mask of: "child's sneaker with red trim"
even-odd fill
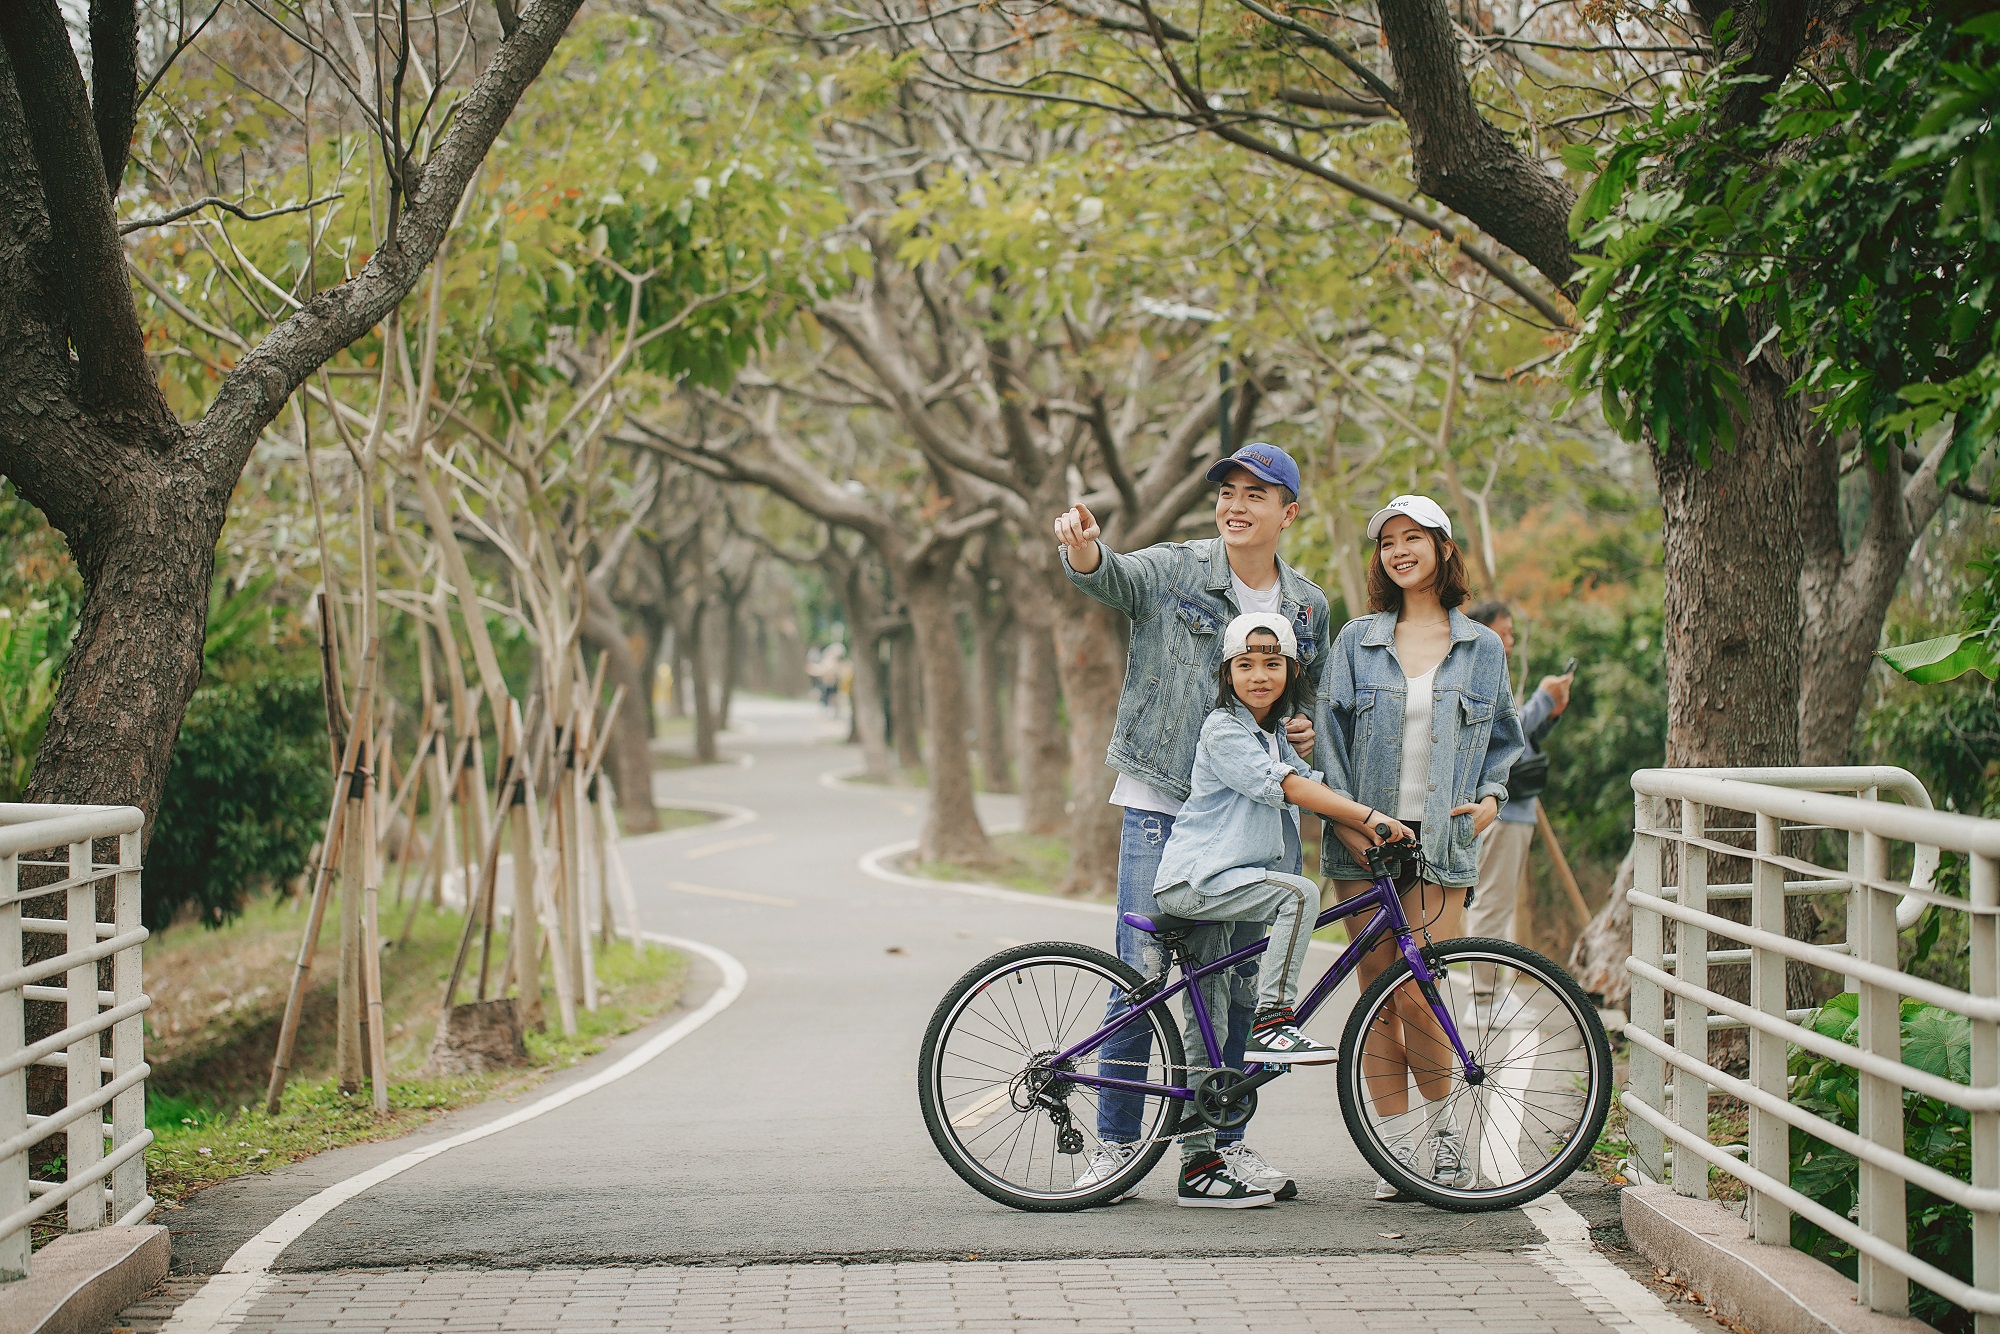
[[[1274,1204],[1276,1196],[1273,1192],[1245,1182],[1232,1173],[1219,1153],[1210,1152],[1184,1161],[1178,1189],[1178,1204],[1183,1207],[1228,1208],[1232,1209],[1260,1207]]]
[[[1295,1016],[1289,1008],[1260,1011],[1246,1041],[1243,1058],[1246,1063],[1281,1064],[1323,1064],[1336,1062],[1339,1054],[1335,1048],[1319,1043],[1303,1034],[1296,1025]]]

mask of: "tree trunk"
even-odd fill
[[[733,702],[742,667],[742,626],[740,600],[732,596],[723,604],[724,632],[720,646],[720,660],[715,666],[719,695],[717,710],[718,730],[727,730],[731,724]]]
[[[625,688],[618,711],[605,720],[608,733],[604,764],[614,784],[622,827],[629,833],[655,831],[659,823],[651,792],[651,759],[644,718],[650,711],[650,697],[638,662],[609,595],[594,581],[588,588],[589,600],[582,627],[583,641],[607,657],[606,681],[610,689]]]
[[[1004,603],[997,610],[981,585],[982,577],[976,570],[966,613],[972,640],[977,735],[983,785],[990,792],[1014,791],[1005,721],[1006,698],[1009,693],[1011,659],[1006,650],[1007,619]]]
[[[1070,767],[1070,866],[1061,888],[1067,895],[1116,896],[1122,810],[1107,804],[1115,774],[1104,761],[1111,742],[1122,685],[1127,625],[1124,616],[1092,600],[1079,598],[1070,613],[1057,619],[1054,632],[1058,669],[1068,710]]]
[[[1614,876],[1607,901],[1584,930],[1573,947],[1569,959],[1569,970],[1586,992],[1599,996],[1605,1008],[1624,1008],[1630,996],[1630,975],[1625,964],[1632,951],[1632,908],[1626,896],[1634,882],[1636,852],[1629,848]]]
[[[888,729],[895,748],[898,766],[908,775],[922,771],[924,761],[921,726],[921,690],[920,673],[916,662],[917,644],[909,629],[904,628],[889,637],[889,674]]]
[[[87,520],[69,522],[64,530],[87,591],[75,638],[25,798],[30,802],[137,805],[147,813],[145,837],[149,838],[186,705],[201,678],[203,641],[216,542],[227,512],[228,491],[210,492],[196,475],[169,470],[142,440],[127,441],[132,466],[100,477],[105,492]]]
[[[1936,481],[1942,446],[1906,480],[1899,461],[1866,470],[1868,511],[1852,553],[1843,544],[1839,469],[1843,443],[1819,432],[1808,448],[1801,505],[1803,644],[1799,711],[1800,763],[1813,766],[1845,764],[1888,607],[1895,596],[1917,537],[1935,514],[1944,496]]]
[[[1060,681],[1052,633],[1023,622],[1018,625],[1015,638],[1016,658],[1013,720],[1021,785],[1024,832],[1040,836],[1054,835],[1063,829],[1066,817],[1067,740],[1061,713]]]
[[[1799,756],[1799,718],[1802,555],[1798,522],[1805,434],[1802,405],[1761,361],[1738,369],[1749,407],[1732,448],[1715,447],[1706,468],[1697,462],[1687,442],[1678,440],[1655,452],[1656,477],[1666,520],[1664,528],[1666,654],[1668,683],[1668,764],[1677,767],[1794,764]]]
[[[713,610],[705,599],[695,604],[687,618],[687,632],[681,639],[694,724],[694,756],[698,763],[714,763],[720,758],[717,743],[718,724],[707,643],[708,621]]]
[[[993,853],[975,807],[967,733],[968,711],[964,659],[951,592],[954,561],[937,557],[901,570],[901,591],[909,611],[922,688],[929,747],[929,802],[920,838],[920,857],[925,861],[977,866],[992,862]]]
[[[863,777],[867,780],[887,784],[893,779],[889,749],[883,695],[882,637],[873,629],[873,616],[849,622],[850,641],[853,645],[851,699],[853,730],[863,755]]]

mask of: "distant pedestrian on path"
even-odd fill
[[[1469,595],[1464,562],[1445,511],[1428,497],[1403,494],[1370,517],[1367,583],[1371,613],[1343,626],[1328,655],[1321,691],[1322,762],[1330,788],[1393,816],[1416,832],[1425,873],[1400,879],[1405,913],[1438,941],[1458,936],[1465,891],[1476,883],[1478,837],[1496,818],[1506,798],[1506,775],[1523,747],[1510,691],[1505,652],[1497,635],[1456,609]],[[1460,1128],[1445,1097],[1452,1060],[1439,1027],[1427,1012],[1391,1010],[1378,1055],[1364,1072],[1376,1111],[1396,1126],[1391,1151],[1415,1170],[1453,1188],[1469,1182]],[[1362,864],[1367,845],[1356,831],[1335,823],[1333,839],[1323,840],[1322,869],[1342,901],[1367,889],[1371,879]],[[1398,959],[1393,942],[1384,942],[1357,965],[1363,991]],[[1378,1177],[1376,1199],[1402,1198],[1392,1183]]]
[[[1569,703],[1572,675],[1544,676],[1532,696],[1518,710],[1526,748],[1507,775],[1508,800],[1481,838],[1475,895],[1466,914],[1465,935],[1517,941],[1518,905],[1525,891],[1528,858],[1536,828],[1539,797],[1548,780],[1548,757],[1542,745]],[[1510,659],[1515,647],[1513,615],[1504,602],[1487,599],[1471,609],[1470,619],[1495,631]]]
[[[1312,690],[1299,661],[1297,642],[1290,623],[1273,613],[1246,613],[1229,622],[1214,705],[1201,727],[1188,799],[1166,844],[1154,891],[1160,910],[1188,920],[1269,926],[1272,938],[1259,966],[1255,1016],[1242,1059],[1260,1064],[1327,1065],[1338,1052],[1299,1031],[1293,1010],[1319,904],[1318,883],[1292,871],[1301,863],[1300,805],[1357,830],[1372,844],[1381,841],[1367,826],[1386,818],[1326,787],[1281,735],[1282,719],[1310,711]],[[1184,1137],[1178,1204],[1190,1207],[1244,1208],[1273,1204],[1274,1192],[1241,1179],[1214,1147],[1214,1131],[1205,1129]],[[1217,958],[1216,937],[1226,941],[1233,929],[1226,925],[1194,928],[1193,947],[1199,958]],[[1228,983],[1219,977],[1201,981],[1211,1013],[1227,1004]],[[1187,1022],[1187,1051],[1204,1050],[1202,1033],[1190,1010]],[[1409,830],[1386,820],[1396,838],[1410,838]]]
[[[1326,651],[1329,611],[1324,592],[1277,557],[1281,536],[1299,515],[1300,470],[1284,450],[1255,441],[1210,468],[1206,478],[1216,485],[1216,538],[1156,545],[1134,553],[1112,553],[1099,540],[1100,526],[1085,506],[1074,506],[1054,521],[1062,557],[1072,581],[1086,593],[1132,618],[1126,673],[1106,763],[1119,774],[1109,801],[1124,808],[1118,880],[1117,953],[1123,961],[1149,974],[1160,969],[1151,937],[1123,923],[1122,914],[1155,912],[1154,888],[1162,854],[1189,792],[1201,722],[1212,704],[1227,622],[1245,612],[1274,613],[1292,627],[1307,680],[1317,679]],[[1099,1103],[1098,1139],[1079,1184],[1088,1186],[1113,1174],[1138,1148],[1142,1098],[1107,1090]],[[1296,1196],[1296,1185],[1244,1144],[1242,1127],[1217,1134],[1217,1149],[1234,1178],[1282,1198]],[[1254,1015],[1254,963],[1232,973],[1223,1057],[1226,1064],[1239,1066]],[[1144,1025],[1133,1025],[1128,1035],[1104,1045],[1101,1060],[1128,1063],[1144,1076],[1152,1044]],[[1300,758],[1311,760],[1315,733],[1310,719],[1293,715],[1285,723],[1286,737]],[[1240,948],[1262,936],[1260,924],[1237,923],[1228,949]]]

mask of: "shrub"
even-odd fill
[[[184,720],[162,798],[144,874],[144,921],[156,930],[189,906],[207,923],[218,924],[237,913],[250,891],[265,884],[280,884],[304,870],[330,799],[323,703],[317,678],[292,669],[206,683],[195,692]]]
[[[1970,1031],[1968,1018],[1912,999],[1900,1006],[1902,1059],[1914,1068],[1964,1084],[1969,1082]],[[1972,1282],[1972,1241],[1969,1211],[1912,1184],[1906,1193],[1910,1253],[1967,1282]],[[1961,1180],[1970,1181],[1971,1152],[1969,1114],[1934,1098],[1904,1091],[1905,1151],[1910,1157]],[[1859,1165],[1856,1157],[1794,1127],[1790,1133],[1791,1186],[1836,1214],[1849,1218],[1858,1205]],[[1859,1081],[1854,1068],[1794,1047],[1789,1060],[1793,1103],[1851,1131],[1858,1127]],[[1858,1252],[1814,1223],[1793,1217],[1792,1244],[1853,1278],[1857,1274]],[[1950,1334],[1972,1334],[1971,1313],[1918,1284],[1911,1285],[1911,1314]],[[1850,991],[1831,998],[1807,1022],[1816,1032],[1857,1046],[1858,997]]]

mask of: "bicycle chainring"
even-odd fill
[[[1258,1093],[1254,1087],[1237,1092],[1231,1092],[1250,1077],[1239,1070],[1223,1069],[1206,1075],[1193,1085],[1192,1107],[1197,1117],[1206,1125],[1215,1129],[1232,1129],[1242,1126],[1255,1114]]]

